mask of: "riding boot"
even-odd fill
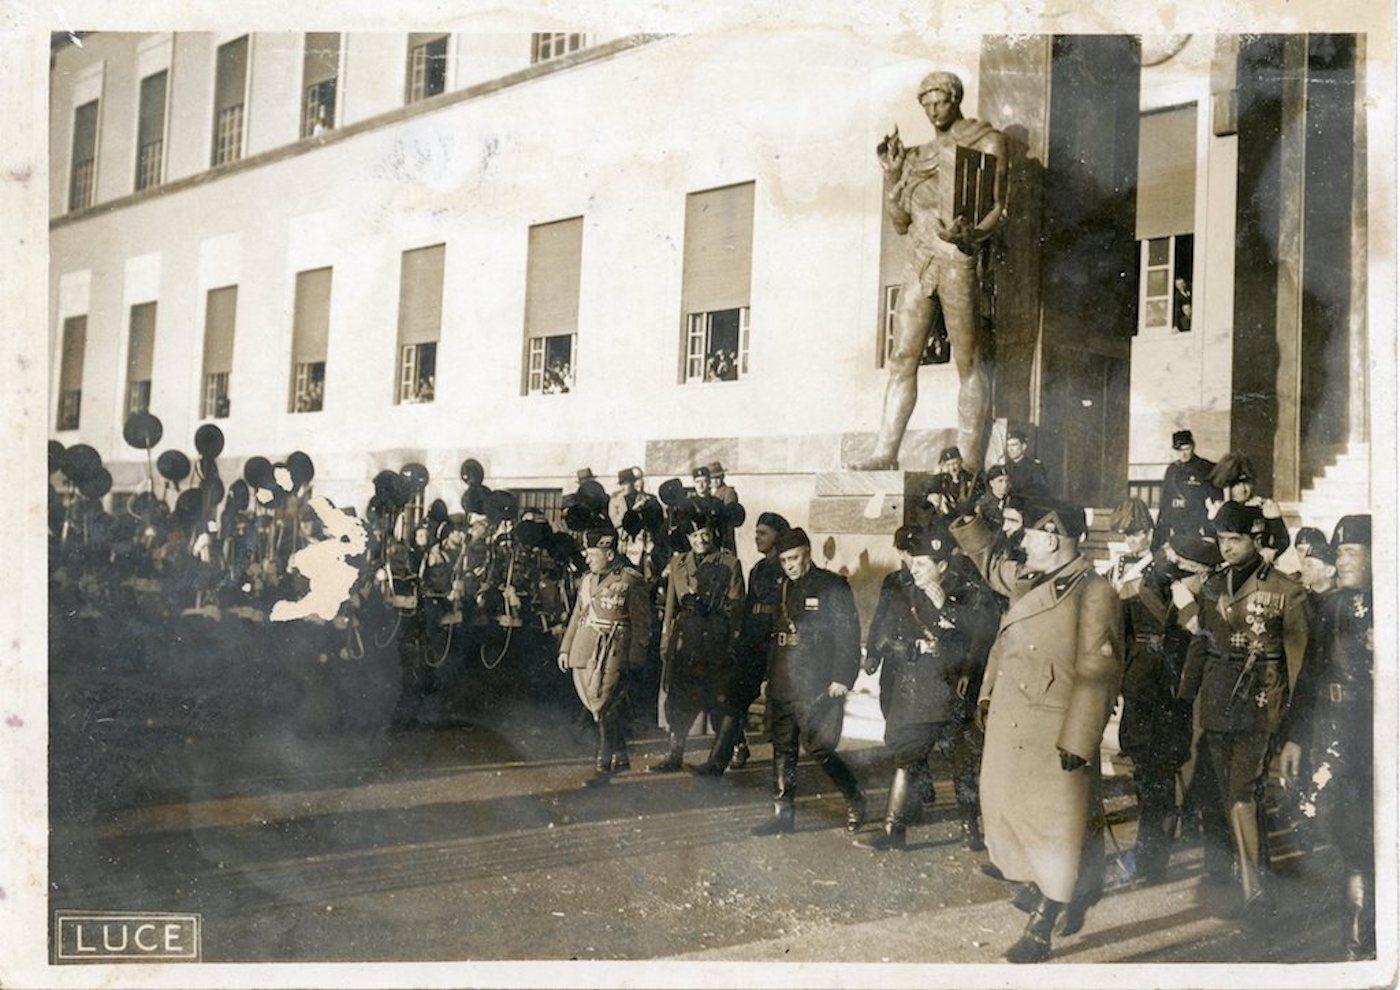
[[[1253,802],[1237,802],[1230,808],[1229,817],[1238,865],[1241,888],[1241,908],[1246,915],[1259,915],[1265,905],[1265,893],[1262,869],[1261,840],[1255,808]]]
[[[657,763],[653,764],[648,768],[648,772],[659,773],[672,773],[680,771],[683,767],[683,760],[686,736],[683,732],[677,732],[673,730],[669,735],[669,750],[667,756]]]
[[[1372,958],[1375,954],[1375,936],[1374,909],[1368,875],[1360,872],[1352,872],[1347,875],[1346,894],[1348,913],[1346,931],[1346,957],[1348,961],[1359,961]]]
[[[733,769],[741,769],[746,765],[751,756],[746,735],[743,728],[743,715],[736,719],[739,725],[737,741],[734,745],[730,765]]]
[[[986,848],[982,833],[979,808],[975,805],[962,806],[961,830],[965,847],[970,851],[979,852]]]
[[[883,828],[878,831],[854,840],[855,845],[875,851],[884,851],[892,849],[904,850],[907,846],[905,812],[911,800],[912,774],[908,769],[896,768],[889,791],[887,808]]]
[[[696,775],[716,777],[722,776],[731,763],[732,758],[737,748],[736,740],[742,738],[742,726],[738,718],[731,715],[724,715],[720,721],[712,748],[705,762],[690,768]]]
[[[797,753],[779,753],[775,751],[773,764],[774,802],[774,813],[771,818],[750,830],[752,835],[762,836],[795,832],[795,802]]]
[[[865,798],[857,780],[843,759],[834,752],[827,752],[819,762],[823,769],[844,796],[847,803],[846,828],[848,832],[856,832],[865,823],[867,810]]]
[[[594,774],[584,781],[585,786],[597,786],[607,782],[612,774],[613,741],[612,720],[610,715],[602,713],[597,720],[598,740]]]
[[[1051,955],[1051,937],[1055,922],[1063,906],[1061,902],[1053,901],[1041,894],[1027,921],[1024,931],[1016,943],[1006,952],[1005,957],[1009,962],[1020,964],[1043,962]]]

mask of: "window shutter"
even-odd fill
[[[248,39],[247,35],[218,47],[217,60],[215,98],[215,114],[226,108],[242,104],[244,100],[248,50]]]
[[[142,79],[140,86],[138,138],[138,148],[163,139],[165,118],[167,75],[165,70]]]
[[[304,71],[302,86],[303,90],[324,81],[337,77],[339,64],[340,34],[335,32],[310,32],[305,35]]]
[[[62,352],[60,374],[60,391],[80,389],[82,385],[87,316],[66,317],[63,328]]]
[[[128,364],[128,384],[135,381],[148,380],[152,379],[156,313],[156,303],[150,302],[131,307]]]
[[[294,305],[293,364],[326,361],[328,334],[332,267],[317,269],[297,273]]]
[[[529,231],[526,288],[526,310],[525,331],[527,337],[577,333],[578,319],[582,232],[582,217],[532,226]]]
[[[438,245],[402,252],[398,332],[400,345],[434,342],[440,338],[445,245]]]
[[[747,307],[750,303],[754,184],[751,182],[692,194],[687,196],[683,270],[683,306],[685,314]]]
[[[237,286],[228,286],[210,290],[207,295],[203,364],[203,375],[231,372],[235,329]]]
[[[97,100],[92,100],[78,107],[75,112],[74,124],[73,161],[80,162],[94,159],[95,154],[99,104]]]
[[[1196,196],[1196,137],[1197,103],[1144,114],[1140,120],[1140,131],[1136,238],[1140,240],[1193,232]]]

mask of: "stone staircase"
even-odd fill
[[[1298,501],[1281,503],[1280,508],[1291,533],[1303,525],[1319,527],[1329,537],[1337,520],[1345,514],[1370,512],[1370,454],[1368,442],[1350,443],[1339,450],[1330,462],[1318,473],[1301,493]]]

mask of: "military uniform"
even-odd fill
[[[1134,854],[1135,871],[1139,878],[1161,880],[1168,863],[1170,835],[1176,812],[1176,773],[1189,755],[1191,738],[1191,705],[1175,697],[1191,636],[1177,624],[1170,591],[1171,577],[1152,557],[1124,555],[1116,562],[1110,578],[1123,604],[1126,660],[1121,690],[1124,705],[1119,727],[1120,747],[1133,760],[1133,782],[1138,804],[1138,830]]]
[[[942,472],[935,475],[924,500],[935,517],[945,517],[963,515],[983,497],[983,487],[981,477],[964,469],[956,473]]]
[[[835,682],[850,687],[858,676],[860,661],[860,626],[853,593],[845,578],[813,565],[795,581],[784,575],[779,583],[777,607],[773,615],[771,647],[768,662],[767,719],[774,752],[774,792],[775,820],[790,828],[795,809],[796,771],[800,744],[833,781],[848,802],[848,828],[857,828],[864,821],[864,798],[858,783],[844,760],[836,753],[844,717],[844,699],[829,697],[828,687]],[[807,537],[799,528],[780,535],[778,547],[799,545],[789,541]]]
[[[1179,692],[1183,699],[1195,701],[1198,731],[1196,761],[1205,763],[1216,784],[1217,800],[1204,795],[1206,841],[1214,841],[1228,829],[1234,846],[1246,903],[1261,897],[1265,831],[1261,827],[1257,795],[1270,758],[1271,740],[1302,666],[1308,640],[1306,599],[1302,587],[1259,557],[1240,568],[1224,566],[1207,576],[1195,600],[1195,618],[1198,628],[1190,644]]]
[[[1010,482],[1010,494],[1019,496],[1026,495],[1043,495],[1051,491],[1047,471],[1039,460],[1026,454],[1019,460],[1014,461],[1008,458],[1002,463]]]
[[[1174,532],[1193,534],[1205,527],[1208,521],[1207,500],[1220,500],[1221,492],[1210,482],[1210,475],[1216,466],[1214,462],[1197,455],[1184,462],[1177,460],[1167,466],[1164,476],[1158,522],[1153,532],[1152,549],[1156,549],[1165,544]]]
[[[559,650],[566,656],[577,696],[594,717],[599,729],[597,768],[600,772],[621,769],[627,755],[626,730],[620,688],[624,671],[644,665],[651,624],[651,609],[646,587],[639,573],[618,559],[613,568],[600,575],[591,572],[584,576],[579,586],[577,599]]]
[[[686,736],[698,713],[708,713],[717,724],[723,714],[717,701],[721,688],[731,675],[734,642],[738,631],[744,598],[744,583],[741,565],[734,553],[718,547],[700,559],[692,550],[674,557],[668,569],[666,600],[662,629],[662,688],[666,692],[665,711],[670,737],[670,750],[667,758],[653,768],[664,771],[681,769]]]
[[[1349,959],[1368,958],[1375,950],[1374,899],[1371,892],[1374,872],[1373,727],[1374,651],[1374,602],[1370,586],[1337,588],[1320,596],[1313,618],[1307,652],[1282,734],[1305,753],[1303,797],[1328,830],[1347,876],[1346,896],[1350,910],[1346,936]],[[1363,517],[1348,517],[1337,527],[1342,531],[1348,522]],[[1370,542],[1368,522],[1364,542]]]

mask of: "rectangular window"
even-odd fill
[[[445,92],[447,59],[448,35],[435,33],[414,33],[409,35],[405,96],[405,103],[410,104]]]
[[[306,33],[303,72],[303,96],[301,134],[303,138],[315,135],[334,128],[336,124],[336,107],[341,37],[339,33],[329,32]]]
[[[1192,300],[1193,234],[1183,234],[1145,240],[1140,243],[1140,285],[1138,331],[1186,332],[1192,329]]]
[[[139,99],[137,153],[135,187],[138,191],[159,185],[162,180],[168,72],[163,70],[141,79]]]
[[[82,315],[65,318],[63,325],[57,425],[57,430],[73,430],[79,428],[87,317]]]
[[[213,146],[211,164],[215,166],[235,161],[242,157],[248,60],[249,37],[245,36],[218,47],[216,63]]]
[[[130,318],[127,368],[126,417],[138,412],[148,411],[150,406],[156,321],[156,303],[149,302],[130,307]]]
[[[236,316],[237,286],[228,286],[210,290],[207,294],[203,360],[203,387],[201,417],[206,419],[228,417],[230,409],[229,382],[232,363]]]
[[[587,47],[586,35],[581,33],[533,33],[531,37],[531,63],[535,64],[559,58]]]
[[[69,211],[81,210],[92,205],[94,192],[99,100],[92,100],[75,109],[72,150],[69,204]]]
[[[401,259],[401,272],[398,327],[398,370],[395,393],[395,403],[419,403],[432,401],[435,393],[435,372],[436,348],[441,332],[442,298],[445,255],[445,245],[440,244],[403,252]]]
[[[534,512],[541,514],[551,527],[560,531],[567,530],[563,518],[563,490],[555,488],[512,488],[508,490],[517,497],[520,512],[522,517],[527,513]]]
[[[753,223],[754,186],[752,182],[687,195],[683,262],[682,309],[684,313],[681,382],[734,381],[748,373],[749,325]]]
[[[583,219],[578,217],[532,226],[529,231],[525,303],[526,370],[523,392],[527,394],[558,394],[572,391],[575,386]]]
[[[289,411],[295,413],[320,411],[323,407],[332,279],[332,268],[327,267],[297,273],[296,278],[292,351],[292,374]]]

